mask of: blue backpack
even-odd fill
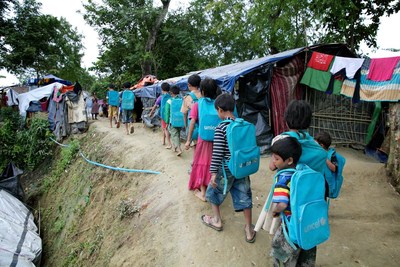
[[[245,178],[246,177],[257,172],[259,168],[260,158],[260,150],[256,142],[256,130],[254,125],[241,118],[237,118],[234,120],[225,120],[222,122],[230,122],[226,129],[226,136],[229,149],[231,156],[228,162],[223,163],[222,169],[223,171],[225,181],[224,186],[224,194],[226,194],[227,184],[227,179],[224,166],[226,164],[233,176],[237,179]]]
[[[325,177],[320,173],[303,164],[298,164],[296,169],[289,169],[294,172],[291,178],[290,185],[290,206],[292,215],[289,221],[282,211],[281,215],[283,232],[288,243],[296,250],[296,243],[301,249],[308,250],[328,240],[330,236],[330,228],[328,218],[328,205],[325,199]]]
[[[134,103],[135,97],[134,93],[130,90],[124,90],[122,94],[121,108],[125,110],[133,110],[134,108]]]
[[[182,111],[181,113],[181,108],[183,101],[181,97],[178,96],[172,99],[171,98],[170,111],[170,123],[172,126],[173,127],[180,128],[184,127],[184,117]]]
[[[199,110],[199,135],[203,140],[208,141],[213,141],[214,139],[214,135],[216,126],[221,122],[221,120],[218,116],[217,110],[215,109],[214,104],[215,100],[208,98],[203,97],[199,100],[198,104]]]
[[[163,120],[165,121],[163,122],[167,122],[169,118],[168,119],[165,111],[166,102],[167,102],[171,97],[169,93],[162,95],[162,98],[160,108],[160,115]]]
[[[116,91],[108,91],[108,104],[112,106],[116,106],[115,107],[119,106],[119,93]]]
[[[298,163],[307,165],[311,168],[321,173],[325,173],[324,172],[326,165],[327,152],[316,142],[312,136],[310,136],[308,132],[304,131],[294,132],[289,131],[281,134],[284,135],[288,135],[297,139],[301,145],[302,149],[302,153]]]
[[[334,153],[335,154],[337,161],[337,173],[333,172],[326,166],[324,175],[327,182],[329,186],[329,198],[337,198],[339,194],[343,181],[343,176],[342,174],[344,166],[346,162],[346,159],[332,148],[331,147],[328,151],[328,158],[330,161]]]
[[[196,123],[192,135],[192,140],[197,140],[198,138],[198,123]],[[188,126],[186,130],[186,134],[188,134],[189,130],[190,120],[190,113],[191,109],[188,110],[187,124]],[[196,96],[192,91],[190,94],[190,95],[194,103],[198,102],[198,98]]]

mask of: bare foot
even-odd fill
[[[170,145],[164,148],[168,149],[171,149],[173,147]]]
[[[203,196],[200,190],[196,189],[195,191],[194,189],[194,195],[202,201],[205,202],[207,202],[205,196]]]
[[[176,155],[179,156],[183,153],[181,152],[183,151],[179,150]]]

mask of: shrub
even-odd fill
[[[29,127],[22,127],[22,120],[18,112],[14,111],[10,108],[4,108],[0,110],[0,169],[3,169],[9,161],[13,161],[19,168],[30,171],[34,169],[45,160],[45,158],[52,155],[52,150],[53,144],[50,138],[52,135],[49,129],[49,124],[47,120],[38,118],[34,118],[32,119]]]

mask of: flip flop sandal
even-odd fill
[[[218,227],[214,225],[209,222],[206,222],[204,219],[206,215],[202,215],[201,218],[202,223],[211,228],[217,231],[222,231],[223,229],[222,225],[221,227]]]
[[[254,243],[256,239],[256,233],[258,232],[254,231],[254,226],[253,229],[254,234],[252,238],[250,239],[247,238],[246,230],[244,228],[245,237],[245,241],[249,243]]]

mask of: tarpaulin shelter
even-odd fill
[[[17,98],[20,115],[25,118],[28,111],[43,111],[43,106],[39,105],[36,109],[32,103],[39,103],[39,99],[47,98],[45,111],[48,111],[48,119],[50,124],[50,128],[56,136],[57,140],[61,140],[72,133],[78,133],[86,131],[88,126],[87,119],[84,96],[84,92],[82,91],[74,92],[74,85],[66,86],[61,83],[56,82],[18,95]]]
[[[313,108],[313,120],[309,131],[313,134],[321,130],[327,130],[332,136],[335,143],[366,144],[366,136],[371,122],[374,104],[365,102],[353,103],[352,99],[338,94],[328,94],[306,84],[300,83],[305,72],[312,53],[318,52],[341,57],[356,58],[355,54],[350,51],[345,44],[323,44],[289,50],[284,52],[260,58],[194,72],[178,77],[167,79],[168,83],[178,85],[183,91],[188,90],[187,85],[188,77],[195,72],[202,78],[209,77],[215,79],[221,89],[232,94],[236,100],[239,116],[256,125],[257,142],[263,152],[269,148],[272,137],[288,129],[283,117],[287,104],[294,99],[307,99]],[[161,81],[156,84],[142,88],[135,93],[154,99],[160,92]],[[334,80],[333,85],[340,90],[341,85],[339,81]],[[328,86],[331,75],[323,82]]]
[[[48,85],[47,85],[30,91],[22,94],[19,94],[17,98],[18,98],[20,115],[25,118],[26,117],[26,113],[29,106],[32,101],[38,101],[43,98],[45,97],[49,98],[52,94],[54,90],[54,88],[58,88],[59,89],[64,86],[63,84],[59,83],[53,83]]]

